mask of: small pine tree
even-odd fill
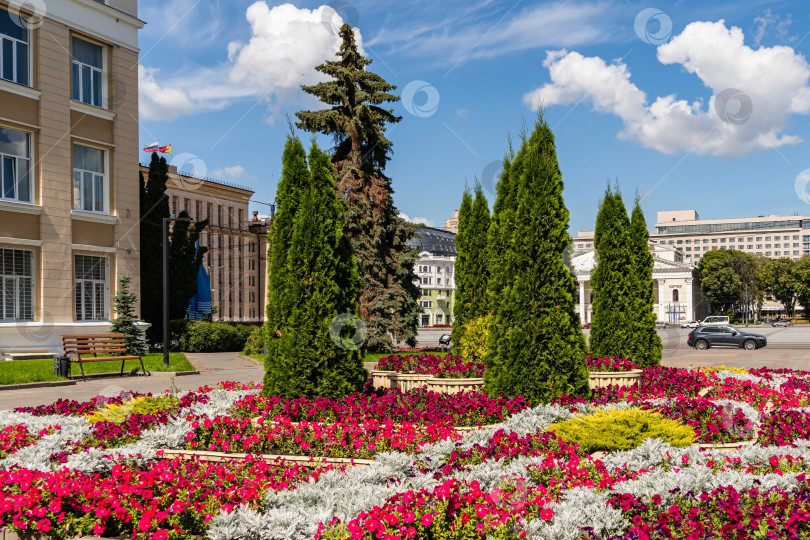
[[[361,389],[367,377],[362,364],[362,350],[347,345],[346,334],[354,334],[355,328],[333,328],[341,324],[342,317],[357,317],[360,283],[350,241],[346,234],[345,201],[337,198],[328,156],[313,143],[309,156],[311,179],[295,218],[286,267],[288,292],[293,307],[288,318],[283,322],[273,372],[267,372],[265,394],[287,397],[343,397]]]
[[[653,256],[649,248],[649,236],[644,215],[637,194],[631,217],[630,226],[630,239],[634,255],[634,259],[630,274],[634,306],[632,312],[634,316],[635,328],[632,338],[633,340],[631,358],[636,363],[645,367],[660,364],[662,356],[662,341],[655,328],[656,316],[653,310],[655,299],[653,277]]]
[[[282,157],[282,171],[276,194],[276,212],[268,234],[268,278],[265,335],[267,346],[267,355],[265,359],[265,372],[264,389],[274,388],[277,383],[273,378],[281,371],[277,365],[279,340],[282,335],[282,326],[290,315],[294,303],[289,295],[287,265],[289,247],[292,239],[295,217],[298,211],[304,191],[308,189],[310,178],[304,146],[291,129],[286,141]]]
[[[471,256],[467,239],[470,234],[467,229],[471,226],[472,196],[469,189],[465,188],[458,214],[458,231],[454,238],[454,243],[457,253],[454,269],[454,282],[456,289],[456,300],[454,304],[453,314],[454,318],[452,334],[452,341],[454,345],[460,344],[463,333],[463,326],[468,321],[469,299],[471,292],[468,286],[470,269],[468,265],[468,260]]]
[[[504,197],[493,220],[497,225],[497,244],[506,248],[498,258],[498,267],[491,280],[502,280],[495,288],[498,292],[493,301],[493,313],[486,364],[485,388],[490,395],[523,395],[533,404],[548,402],[561,395],[589,395],[588,374],[585,364],[585,343],[575,309],[577,283],[564,262],[563,253],[572,240],[568,232],[568,212],[564,204],[562,175],[557,161],[553,134],[541,113],[530,138],[523,137],[522,147],[498,187],[498,198]]]
[[[118,289],[113,299],[116,314],[116,318],[110,322],[112,323],[110,333],[119,333],[124,335],[127,351],[120,355],[138,355],[142,353],[143,343],[141,340],[141,333],[134,324],[137,320],[135,313],[135,306],[137,302],[137,295],[129,292],[129,287],[131,280],[130,276],[124,275],[119,280]]]
[[[635,319],[633,293],[631,279],[635,255],[631,247],[629,233],[630,223],[620,194],[608,187],[598,213],[596,222],[594,244],[598,263],[591,274],[591,286],[594,294],[593,307],[593,318],[591,324],[589,345],[591,356],[614,356],[622,358],[630,358],[634,350]]]

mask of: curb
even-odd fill
[[[237,357],[240,359],[250,361],[260,365],[263,363],[253,358],[251,358],[242,354],[237,353]]]
[[[86,374],[86,379],[90,380],[112,378],[129,378],[144,377],[144,375],[138,374],[133,375],[126,372],[122,375],[118,372],[110,372],[108,373]],[[167,372],[147,371],[148,376],[154,376],[156,375],[161,377],[170,376],[177,376],[198,375],[199,371],[193,371]],[[82,379],[81,375],[73,375],[69,377],[74,381],[81,381]]]
[[[0,391],[14,390],[31,389],[52,387],[73,386],[78,383],[74,380],[68,380],[66,381],[49,381],[4,385],[0,385]]]

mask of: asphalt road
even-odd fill
[[[795,369],[810,370],[810,326],[774,327],[767,325],[750,325],[747,329],[741,326],[739,328],[766,336],[768,340],[767,347],[753,351],[730,348],[715,348],[703,351],[698,351],[686,345],[687,336],[690,330],[673,327],[657,330],[663,341],[663,364],[677,367],[726,365],[747,368],[767,366],[773,368],[787,367]],[[420,329],[418,333],[419,346],[437,346],[439,337],[448,330]],[[590,330],[583,330],[587,338]]]

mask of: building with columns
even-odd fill
[[[653,256],[653,275],[655,298],[654,310],[658,321],[673,323],[695,320],[702,320],[707,314],[706,306],[702,299],[698,283],[696,267],[690,263],[684,262],[682,252],[671,246],[650,242],[649,246]],[[571,259],[571,266],[578,280],[579,291],[577,307],[582,323],[591,323],[593,316],[593,294],[590,284],[591,271],[596,267],[595,250],[591,248],[575,249]]]

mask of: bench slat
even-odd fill
[[[113,361],[132,359],[140,359],[136,356],[114,356],[112,357],[86,358],[82,358],[80,362],[85,363],[100,362]],[[74,359],[69,360],[74,363],[78,363],[80,360]]]

